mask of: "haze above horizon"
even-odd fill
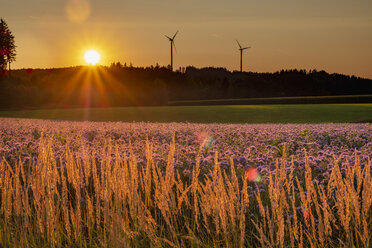
[[[235,38],[243,45],[253,47],[244,53],[243,71],[271,72],[283,69],[313,69],[372,78],[372,2],[365,0],[352,1],[346,0],[309,1],[301,0],[260,0],[233,0],[228,2],[221,0],[181,0],[177,1],[167,0],[152,1],[148,0],[129,0],[125,1],[113,0],[100,1],[96,0],[20,0],[14,1],[0,0],[0,17],[4,19],[15,36],[17,48],[17,62],[12,65],[13,68],[37,67],[41,68],[73,66],[85,64],[82,57],[86,50],[96,49],[102,53],[101,64],[106,65],[116,61],[131,63],[135,66],[159,65],[168,65],[170,61],[169,41],[163,35],[171,35],[180,30],[176,40],[177,52],[174,53],[174,68],[192,65],[198,67],[225,67],[230,70],[240,70],[240,54]]]

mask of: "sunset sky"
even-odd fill
[[[102,55],[101,64],[107,65],[115,61],[131,63],[135,66],[166,65],[170,63],[170,43],[163,35],[171,36],[179,29],[179,34],[175,40],[177,48],[174,60],[174,67],[193,65],[197,67],[216,66],[235,70],[239,70],[239,52],[235,38],[244,46],[252,46],[252,49],[246,50],[244,54],[243,68],[247,71],[271,72],[283,69],[317,69],[372,78],[372,1],[366,0],[187,0],[0,0],[0,17],[4,19],[15,36],[17,48],[17,62],[13,64],[13,68],[29,68],[61,67],[85,64],[84,51],[91,49],[97,49]]]

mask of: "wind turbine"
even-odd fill
[[[179,31],[177,29],[177,31],[172,38],[166,35],[164,36],[168,38],[171,43],[171,71],[173,71],[173,45],[176,50],[176,47],[174,41],[175,38]]]
[[[238,41],[239,40],[236,40],[239,46],[240,54],[240,72],[242,72],[242,63],[243,51],[250,48],[252,47],[245,47],[243,48]]]

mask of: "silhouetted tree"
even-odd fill
[[[0,69],[6,69],[7,65],[12,62],[15,61],[16,57],[16,48],[14,40],[14,37],[8,27],[6,23],[3,19],[0,19]]]

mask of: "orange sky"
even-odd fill
[[[114,61],[131,63],[135,66],[145,66],[153,64],[168,65],[170,59],[169,42],[163,35],[172,35],[178,28],[180,31],[176,39],[177,51],[174,56],[174,68],[190,65],[201,67],[210,66],[225,67],[231,70],[239,70],[239,53],[235,38],[243,45],[253,47],[244,53],[243,69],[247,71],[272,72],[283,69],[317,69],[372,78],[372,2],[368,0],[231,0],[71,0],[0,0],[0,17],[4,18],[16,38],[17,52],[17,62],[13,64],[13,68],[36,67],[60,67],[85,64],[83,57],[84,51],[88,49],[96,49],[102,53],[102,64],[109,64]]]

